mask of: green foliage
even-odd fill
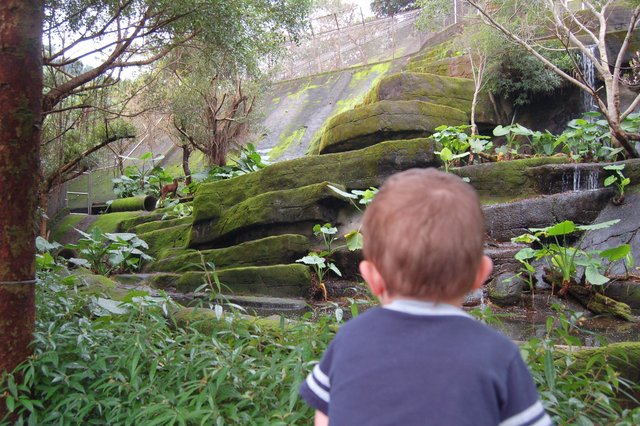
[[[620,251],[625,251],[630,248],[627,243],[609,251],[594,250],[587,252],[582,250],[578,247],[570,247],[567,243],[567,237],[576,232],[603,229],[617,224],[620,220],[618,219],[591,225],[577,225],[573,222],[568,220],[545,228],[530,228],[529,232],[513,238],[512,242],[522,242],[538,246],[539,248],[529,247],[521,249],[514,257],[523,264],[529,274],[533,273],[532,260],[543,260],[548,269],[552,272],[552,276],[557,275],[561,280],[560,284],[566,289],[575,280],[578,267],[584,268],[584,279],[589,285],[600,286],[607,283],[609,279],[603,275],[604,268],[602,260],[606,258],[611,261],[616,258]]]
[[[71,258],[69,262],[88,268],[95,273],[101,275],[138,270],[143,260],[149,261],[153,259],[141,250],[150,248],[145,242],[132,233],[104,233],[98,228],[93,228],[90,234],[76,229],[83,237],[75,244],[67,244],[68,248],[78,251],[80,258]]]
[[[372,202],[378,192],[378,188],[371,187],[366,190],[353,190],[350,192],[346,192],[332,185],[328,185],[329,189],[335,192],[339,195],[349,200],[352,205],[360,212],[364,212],[360,205],[364,205],[365,207]],[[344,235],[347,248],[351,251],[362,249],[363,245],[363,237],[360,231],[360,227],[356,230],[353,230]]]
[[[334,335],[328,318],[321,318],[317,324],[261,321],[244,319],[230,312],[217,322],[210,317],[177,323],[166,315],[172,308],[171,303],[161,299],[151,299],[143,292],[130,293],[123,303],[104,304],[108,309],[86,302],[78,292],[73,277],[61,278],[51,274],[38,281],[38,314],[34,339],[34,353],[11,375],[0,381],[0,395],[6,395],[5,401],[17,424],[143,424],[147,425],[210,424],[233,424],[306,425],[313,416],[312,410],[297,397],[298,387]],[[206,323],[213,331],[207,334],[200,331]],[[15,378],[19,375],[23,378],[19,384]],[[8,424],[6,417],[0,423]]]
[[[167,174],[163,168],[155,164],[164,158],[163,154],[153,158],[153,153],[147,152],[139,158],[128,158],[142,163],[140,165],[136,164],[126,167],[125,174],[117,178],[112,179],[114,192],[118,198],[123,198],[141,195],[152,195],[156,197],[160,197],[162,186],[173,181],[172,177]]]
[[[604,166],[603,170],[612,171],[615,173],[606,178],[604,182],[604,187],[615,185],[618,191],[617,199],[618,199],[620,203],[624,201],[624,188],[630,184],[630,178],[624,176],[622,172],[625,166],[624,164],[619,164],[615,165]]]
[[[607,361],[606,352],[594,351],[589,357],[578,362],[574,354],[558,347],[580,347],[584,343],[576,336],[581,319],[581,314],[573,312],[565,312],[559,305],[553,305],[557,312],[555,316],[547,319],[545,337],[532,339],[521,346],[522,354],[540,391],[541,398],[546,410],[555,424],[566,425],[592,425],[601,424],[632,425],[640,422],[640,409],[637,401],[633,395],[638,392],[638,385],[620,377],[618,371]],[[626,409],[623,398],[630,402],[634,409]],[[600,344],[606,347],[606,343],[601,339]]]
[[[200,184],[206,182],[211,182],[228,179],[261,170],[269,165],[267,158],[255,150],[255,146],[250,143],[241,148],[238,158],[232,158],[230,164],[223,166],[216,166],[206,169],[202,172],[194,174],[192,183],[188,186],[188,192],[195,193]]]
[[[192,216],[193,212],[193,207],[189,204],[181,203],[177,202],[179,203],[174,204],[172,208],[169,212],[164,213],[160,220],[182,218]]]
[[[537,59],[523,49],[512,44],[504,44],[505,48],[499,54],[500,62],[493,62],[487,76],[487,89],[491,92],[510,100],[517,106],[529,104],[535,95],[540,94],[550,93],[562,86],[563,79],[546,67]],[[551,61],[562,69],[568,70],[572,69],[571,59],[564,51],[550,50],[548,55]]]
[[[448,171],[451,166],[459,166],[462,159],[466,157],[472,158],[471,153],[478,154],[489,150],[493,147],[493,143],[489,141],[489,137],[480,135],[468,135],[467,132],[471,126],[467,125],[453,126],[442,125],[436,128],[436,132],[431,137],[442,147],[441,151],[435,151],[436,155],[439,155],[445,166],[445,171]],[[472,164],[471,159],[467,163]]]
[[[469,151],[461,154],[453,154],[451,150],[446,147],[439,151],[434,151],[434,153],[440,157],[444,164],[445,172],[449,173],[449,168],[457,164],[458,160],[459,160],[470,155]]]
[[[333,271],[337,276],[342,276],[341,272],[333,262],[332,257],[337,248],[333,245],[337,239],[337,229],[330,222],[323,225],[317,224],[313,227],[313,232],[315,236],[321,238],[324,245],[324,250],[318,252],[312,251],[308,255],[301,258],[296,261],[310,266],[317,276],[320,284],[324,284],[324,277],[329,270]]]
[[[372,0],[370,4],[371,9],[377,17],[387,17],[395,15],[404,12],[416,9],[420,7],[417,0]]]
[[[611,137],[608,124],[606,120],[602,119],[600,113],[594,112],[585,113],[585,118],[571,120],[567,126],[568,128],[559,136],[558,140],[562,147],[562,151],[566,153],[575,159],[581,158],[587,161],[610,161],[615,159],[623,150],[622,148],[613,148],[611,141]],[[636,116],[625,119],[625,127],[628,128],[635,126],[636,130],[639,123]]]

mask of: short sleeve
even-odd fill
[[[501,421],[498,426],[545,426],[552,425],[551,418],[547,415],[539,398],[538,392],[532,378],[531,373],[518,352],[517,351],[508,369],[507,384],[507,398],[501,410]]]
[[[300,395],[310,406],[328,415],[330,396],[330,378],[333,350],[333,341],[327,349],[319,363],[315,365],[312,371],[307,377],[300,387]]]

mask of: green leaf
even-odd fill
[[[498,125],[493,131],[493,135],[498,137],[507,135],[511,132],[510,126],[505,127],[501,125]]]
[[[516,260],[523,261],[528,259],[535,258],[539,251],[529,247],[528,247],[521,249],[517,254],[516,252],[515,258]]]
[[[355,230],[348,233],[344,236],[347,244],[347,248],[351,251],[362,249],[363,245],[363,236],[359,231]]]
[[[613,175],[612,175],[608,177],[607,177],[604,182],[604,187],[609,186],[615,183],[617,179],[617,176]]]
[[[620,246],[601,251],[600,256],[605,258],[613,262],[625,258],[631,251],[631,246],[628,244],[622,244]]]
[[[325,259],[316,255],[307,255],[309,256],[304,256],[303,258],[296,260],[296,262],[300,262],[309,265],[318,265],[321,267],[325,267]]]
[[[328,268],[339,276],[341,277],[342,275],[341,271],[340,271],[334,263],[329,263],[328,266]]]
[[[596,230],[605,229],[614,225],[621,221],[619,220],[621,219],[614,219],[614,220],[588,225],[580,225],[575,228],[582,231],[591,231]]]
[[[602,285],[608,282],[610,280],[601,274],[594,265],[590,265],[585,268],[585,277],[587,281],[592,285]]]
[[[571,221],[567,220],[559,223],[547,229],[544,233],[548,236],[560,236],[570,234],[576,230],[575,224]]]
[[[605,170],[620,171],[624,169],[625,168],[625,164],[618,164],[616,165],[612,165],[604,166],[603,169]]]
[[[546,350],[544,357],[544,373],[546,381],[550,389],[553,390],[555,389],[555,381],[556,377],[555,366],[553,357],[553,353],[549,350]]]

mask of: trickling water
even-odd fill
[[[596,77],[594,64],[585,53],[581,53],[580,61],[581,69],[586,84],[590,87],[595,87],[595,78]],[[584,91],[581,91],[583,112],[596,111],[599,109],[594,97]],[[593,55],[596,55],[597,45],[592,45],[587,47],[588,51]]]
[[[562,175],[561,188],[561,192],[587,190],[592,190],[600,188],[599,177],[599,171],[596,169],[589,169],[582,171],[578,165],[574,165],[573,171],[564,172]]]

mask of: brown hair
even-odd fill
[[[372,203],[368,206],[363,219],[364,257],[374,264],[384,279],[390,295],[425,298],[436,301],[444,301],[459,297],[468,292],[476,276],[483,253],[484,233],[484,218],[478,196],[473,188],[456,176],[431,169],[412,169],[392,176],[386,181]]]

